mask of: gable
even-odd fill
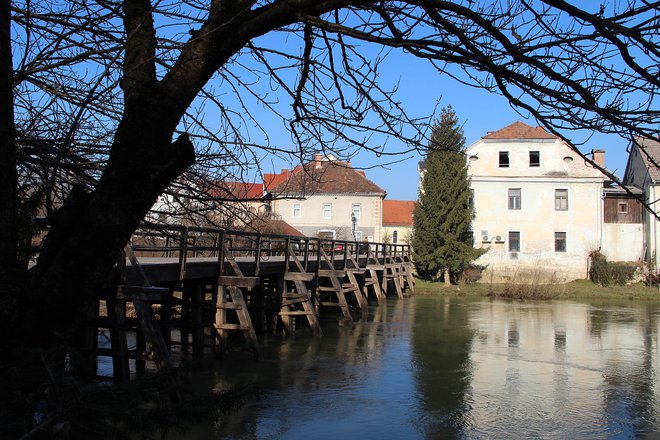
[[[468,174],[472,177],[531,178],[586,178],[607,179],[604,173],[590,165],[585,161],[563,141],[539,128],[531,127],[519,122],[483,137],[466,149],[466,159],[468,163]],[[520,138],[509,138],[517,133]]]

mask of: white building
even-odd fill
[[[639,189],[643,192],[645,201],[655,212],[639,209],[643,217],[645,241],[642,253],[645,260],[650,262],[652,270],[657,271],[660,267],[660,256],[658,255],[660,246],[660,223],[655,215],[659,211],[657,202],[660,197],[660,142],[638,138],[632,144],[626,168],[624,180],[625,184]]]
[[[517,122],[495,132],[491,132],[466,149],[476,214],[473,226],[475,246],[488,248],[488,252],[475,263],[488,266],[483,280],[503,281],[532,273],[550,276],[559,281],[566,281],[587,277],[589,252],[601,248],[603,233],[603,186],[608,177],[587,163],[560,139],[540,128]],[[604,152],[597,150],[594,154],[594,160],[604,165]]]

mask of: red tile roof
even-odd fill
[[[263,184],[259,183],[231,182],[225,181],[217,181],[206,191],[215,199],[230,201],[239,201],[258,200],[263,196],[264,188]]]
[[[385,196],[386,192],[367,178],[364,172],[353,168],[345,162],[329,160],[313,161],[301,166],[296,167],[293,171],[284,170],[279,174],[268,174],[264,176],[264,183],[268,191],[277,194],[293,194],[301,196],[326,193],[335,194],[376,194]]]
[[[383,202],[383,207],[382,222],[383,226],[413,226],[413,214],[416,203],[415,201],[385,200]]]
[[[278,219],[253,219],[246,227],[246,229],[262,233],[263,234],[275,234],[295,236],[300,237],[305,237],[302,233],[286,222]]]
[[[482,139],[556,139],[556,136],[547,132],[541,127],[533,127],[519,121],[518,121],[495,132],[490,132]]]

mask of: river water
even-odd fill
[[[244,384],[252,384],[261,392],[233,410],[217,414],[211,419],[188,427],[184,438],[247,439],[415,439],[467,438],[471,439],[536,438],[546,439],[655,438],[660,437],[660,397],[658,336],[660,329],[660,304],[643,302],[586,304],[570,302],[514,302],[475,298],[418,296],[401,301],[392,299],[385,305],[371,307],[369,317],[351,325],[324,322],[324,338],[316,339],[302,331],[293,338],[267,337],[263,344],[264,361],[257,363],[232,355],[198,378],[195,385],[220,391]]]

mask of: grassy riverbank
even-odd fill
[[[649,287],[641,283],[622,286],[611,286],[605,287],[595,284],[588,280],[577,280],[566,284],[538,285],[525,286],[502,283],[478,283],[454,285],[446,288],[443,283],[431,282],[418,279],[415,288],[416,294],[427,295],[434,295],[438,294],[445,295],[488,296],[519,299],[569,299],[573,300],[586,299],[619,299],[652,300],[660,301],[660,291],[657,286]]]

